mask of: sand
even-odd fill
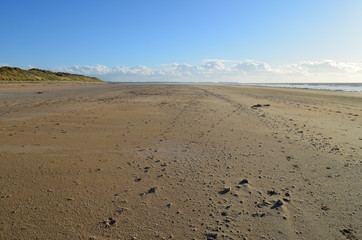
[[[203,85],[164,85],[73,83],[8,83],[0,86],[0,239],[91,239],[95,240],[114,239],[362,239],[362,183],[361,176],[362,154],[362,93],[237,86]]]

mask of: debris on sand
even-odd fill
[[[256,105],[252,105],[251,108],[255,108],[253,109],[263,107],[268,107],[272,105],[269,104],[254,104]]]
[[[279,199],[275,202],[275,203],[271,208],[271,209],[275,209],[281,207],[283,205],[283,201]]]
[[[241,185],[246,184],[250,182],[246,179],[244,179],[238,183]]]
[[[221,194],[225,194],[231,191],[231,187],[226,187],[222,190],[218,192]]]
[[[330,151],[331,152],[335,152],[341,150],[337,147],[333,147]]]
[[[151,188],[145,192],[138,195],[143,196],[147,194],[155,193],[156,192],[158,188],[157,187],[153,187]]]
[[[357,238],[354,234],[353,230],[351,229],[343,229],[339,231],[343,234],[343,235],[347,237],[347,239],[353,240],[357,240]]]
[[[269,196],[276,195],[278,194],[276,191],[272,190],[268,190],[267,193]]]
[[[106,227],[109,227],[115,224],[116,222],[116,220],[110,217],[108,218],[101,223]]]
[[[325,211],[327,211],[331,209],[327,206],[322,206],[321,209]]]
[[[154,187],[150,188],[147,192],[147,194],[154,193],[157,191],[157,187]]]
[[[206,233],[205,235],[207,239],[208,240],[217,239],[218,235],[217,233]]]

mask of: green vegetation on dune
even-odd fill
[[[0,68],[0,81],[65,81],[72,82],[76,81],[83,82],[101,82],[100,78],[90,77],[82,75],[73,74],[61,72],[55,72],[33,68],[28,70],[24,70],[16,67],[10,67],[6,66]]]

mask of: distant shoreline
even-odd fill
[[[227,82],[106,82],[108,83],[115,84],[122,83],[120,84],[141,85],[163,85],[161,84],[170,85],[209,85],[242,86],[254,86],[267,87],[290,88],[307,89],[324,90],[337,91],[358,92],[362,92],[362,83],[249,83]]]
[[[268,87],[284,88],[293,89],[297,89],[320,90],[335,91],[352,92],[362,92],[362,83],[250,83],[228,82],[131,82],[133,81],[125,82],[115,82],[103,81],[96,78],[100,81],[64,80],[12,80],[0,80],[0,84],[8,84],[12,83],[27,84],[31,84],[44,83],[48,84],[81,83],[98,83],[111,84],[140,85],[204,85],[227,86],[245,86]],[[87,78],[87,76],[75,75],[76,76],[81,76]]]

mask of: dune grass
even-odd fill
[[[20,69],[22,68],[4,66],[0,68],[0,81],[56,81],[79,82],[103,82],[99,79],[94,77],[90,77],[82,75],[73,74],[61,72],[55,72],[33,68],[28,70]]]

